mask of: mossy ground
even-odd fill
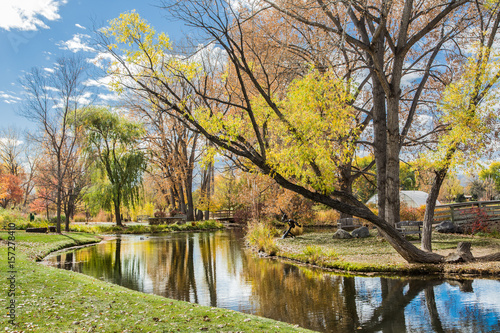
[[[5,309],[11,299],[8,295],[9,286],[4,278],[0,300],[4,309],[1,319],[4,331],[13,332],[196,332],[204,331],[261,332],[306,332],[307,330],[285,323],[224,309],[206,307],[134,291],[84,275],[69,271],[48,267],[33,261],[52,251],[66,247],[79,245],[100,241],[98,236],[83,233],[47,234],[29,234],[22,231],[15,231],[15,284],[16,326],[11,325]],[[3,262],[0,266],[1,276],[6,277],[9,270],[7,263],[8,251],[7,244],[8,232],[0,232],[0,257]]]

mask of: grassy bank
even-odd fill
[[[332,239],[333,232],[318,232],[306,233],[294,239],[290,238],[282,239],[274,237],[272,242],[266,241],[266,247],[260,246],[260,250],[265,249],[270,249],[280,257],[316,265],[320,267],[358,273],[373,273],[422,274],[434,273],[441,274],[458,274],[484,276],[500,276],[500,262],[428,265],[424,264],[409,264],[398,254],[390,244],[381,237],[377,236],[377,231],[372,229],[370,237],[362,239]],[[477,236],[434,233],[432,244],[434,252],[444,255],[454,252],[459,242],[472,242],[472,253],[476,256],[480,256],[495,252],[500,252],[500,239],[483,236]],[[409,240],[420,248],[420,241],[416,235]],[[258,244],[250,244],[258,247]]]
[[[70,230],[73,231],[97,234],[113,234],[117,233],[124,234],[135,234],[158,233],[164,233],[182,231],[201,231],[222,229],[224,228],[223,224],[215,220],[208,220],[204,221],[189,222],[178,224],[177,223],[166,225],[128,225],[121,227],[114,225],[105,225],[97,223],[95,224],[74,224],[70,225]]]
[[[12,255],[12,250],[8,250],[8,232],[0,232],[0,257],[2,261],[0,268],[3,277],[12,275],[8,270],[15,269],[15,298],[8,297],[10,287],[7,280],[3,278],[1,299],[3,309],[9,306],[11,299],[15,299],[16,326],[12,326],[4,309],[1,327],[9,327],[6,331],[41,332],[186,332],[209,331],[274,332],[303,332],[308,331],[288,324],[229,310],[199,306],[195,304],[171,300],[158,296],[140,293],[77,273],[45,266],[33,261],[51,252],[62,248],[100,241],[97,236],[85,233],[51,234],[28,234],[23,231],[15,231],[15,246],[13,267],[8,267],[8,256]]]

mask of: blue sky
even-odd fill
[[[120,0],[122,1],[86,0],[1,0],[0,5],[0,61],[1,65],[0,86],[0,129],[11,126],[23,129],[30,126],[29,122],[16,114],[22,104],[22,90],[18,82],[19,78],[33,67],[45,68],[50,70],[58,57],[73,52],[81,52],[85,57],[92,58],[97,54],[91,52],[89,48],[90,37],[94,26],[102,26],[112,19],[118,17],[120,13],[135,10],[159,31],[165,32],[173,39],[179,38],[182,34],[179,22],[168,21],[165,17],[166,11],[157,7],[162,3],[158,0],[144,1]]]

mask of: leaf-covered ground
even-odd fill
[[[27,234],[23,231],[16,231],[15,289],[16,317],[17,326],[12,326],[6,314],[7,310],[3,311],[1,327],[8,332],[201,332],[205,331],[220,332],[306,332],[307,330],[288,324],[224,309],[205,307],[190,303],[171,300],[163,297],[141,293],[73,272],[45,266],[33,261],[56,249],[98,241],[97,236],[81,233],[70,233],[63,235],[55,235]],[[8,286],[3,277],[7,275],[7,232],[0,232],[0,257],[2,262],[0,269],[3,282],[0,297],[0,303],[4,310],[10,300],[8,293]]]

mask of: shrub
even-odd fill
[[[236,223],[247,223],[250,219],[252,215],[250,209],[246,208],[242,208],[235,211],[233,217]]]
[[[473,215],[473,220],[470,226],[470,230],[468,230],[471,234],[482,233],[487,233],[488,231],[488,222],[489,218],[487,213],[483,208],[479,207],[475,207],[471,209],[468,213]]]
[[[57,218],[56,216],[51,218],[50,217],[49,224],[54,225],[57,223]],[[60,217],[61,223],[64,223],[66,219],[65,215],[61,215]]]
[[[407,205],[403,203],[401,203],[400,210],[400,220],[403,221],[423,221],[424,216],[425,212],[425,207],[424,205],[419,207],[420,208],[414,208]]]
[[[70,231],[75,232],[83,232],[88,233],[95,234],[97,233],[97,229],[91,226],[85,225],[70,225]]]
[[[101,210],[93,219],[93,221],[98,222],[111,222],[113,221],[113,217],[112,214],[109,213]]]
[[[154,217],[166,217],[166,213],[163,211],[157,211],[154,213]],[[175,215],[170,215],[173,216]]]
[[[326,224],[324,225],[331,224],[335,224],[336,222],[340,217],[340,215],[338,211],[331,209],[327,210],[325,210],[317,211],[315,215],[315,222],[319,224]]]
[[[76,214],[73,219],[74,222],[86,222],[86,218],[85,214]]]
[[[210,229],[219,229],[223,227],[223,224],[220,222],[216,220],[203,220],[205,221],[200,221],[196,222],[196,229],[201,229],[205,230]]]

